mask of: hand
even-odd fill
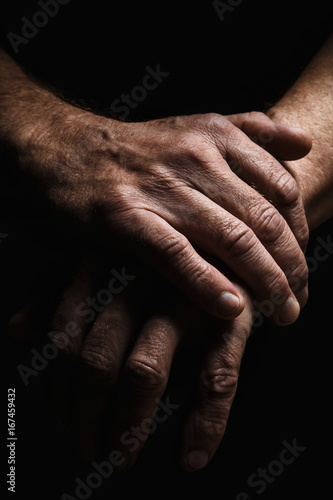
[[[247,137],[233,122],[257,135],[268,130],[273,139],[269,145],[282,159],[297,158],[309,151],[309,137],[300,130],[272,124],[264,115],[252,114],[227,118],[216,114],[175,117],[143,123],[120,123],[55,101],[47,104],[49,115],[38,117],[38,102],[28,131],[16,130],[16,154],[22,168],[40,187],[59,220],[71,227],[79,227],[84,235],[129,250],[151,264],[169,279],[197,305],[210,314],[227,319],[237,316],[245,306],[244,298],[226,275],[219,272],[202,254],[209,254],[218,258],[240,277],[255,295],[258,307],[265,311],[263,304],[274,297],[275,308],[269,318],[277,324],[289,324],[296,320],[300,309],[297,300],[302,303],[306,295],[307,267],[303,252],[308,236],[307,226],[298,187],[292,176],[266,151]]]
[[[149,435],[150,427],[167,418],[175,409],[173,400],[168,413],[156,409],[160,399],[168,401],[167,394],[163,397],[173,360],[177,352],[182,362],[194,355],[197,344],[202,357],[192,379],[197,387],[197,400],[189,415],[183,431],[180,459],[183,468],[190,471],[203,467],[213,456],[223,436],[236,388],[241,359],[254,317],[251,298],[245,289],[239,288],[247,299],[244,311],[235,320],[223,321],[207,317],[179,295],[175,289],[142,266],[125,263],[125,268],[135,279],[122,290],[119,282],[112,281],[115,292],[111,300],[106,292],[112,271],[123,268],[124,260],[108,259],[101,261],[100,251],[97,256],[89,256],[71,279],[53,316],[50,338],[61,350],[47,376],[46,394],[53,400],[59,419],[68,429],[80,458],[89,461],[107,458],[111,450],[118,450],[120,455],[118,471],[127,469],[135,463]],[[54,281],[50,289],[40,288],[42,299],[34,301],[37,307],[26,307],[10,321],[10,331],[28,339],[36,328],[36,320],[44,311],[44,302],[49,304]],[[202,330],[193,345],[194,333],[198,328]]]

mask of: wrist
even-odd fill
[[[48,177],[53,175],[52,170],[61,164],[66,165],[64,156],[72,153],[78,157],[78,151],[96,135],[95,129],[99,117],[87,111],[72,105],[62,100],[47,90],[36,85],[24,88],[24,93],[19,96],[12,95],[12,103],[16,101],[10,108],[10,119],[4,113],[2,122],[6,122],[5,127],[1,127],[2,123],[0,123],[1,138],[4,148],[13,159],[15,167],[27,174],[30,178],[43,179],[47,181]]]
[[[303,201],[307,221],[310,231],[317,227],[333,216],[333,208],[332,191],[333,187],[331,179],[326,179],[321,169],[317,168],[314,162],[306,157],[299,160],[287,162],[281,162],[294,177],[300,189]]]
[[[51,121],[54,114],[60,111],[61,101],[47,91],[27,80],[21,83],[16,80],[14,88],[10,88],[5,90],[3,99],[1,101],[0,135],[1,141],[5,150],[16,159],[24,160],[24,157],[29,154],[31,144],[38,138],[40,131],[48,129],[47,124]]]
[[[291,126],[301,127],[310,132],[313,138],[313,143],[312,150],[305,157],[295,161],[287,161],[282,163],[290,172],[294,177],[297,182],[301,192],[307,219],[310,230],[315,228],[333,216],[333,199],[332,195],[333,185],[333,145],[322,131],[318,132],[315,126],[311,122],[311,117],[309,113],[304,112],[292,105],[290,101],[282,99],[283,100],[267,111],[267,115],[274,121]]]

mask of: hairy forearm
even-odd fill
[[[310,228],[317,226],[333,214],[333,203],[330,196],[333,183],[333,115],[332,111],[333,101],[333,75],[331,69],[333,62],[333,36],[286,95],[267,113],[274,121],[301,127],[311,132],[314,141],[312,150],[306,158],[292,162],[285,162],[298,181],[302,191]],[[20,151],[27,150],[36,143],[36,136],[41,140],[37,141],[42,143],[47,130],[54,130],[59,117],[66,117],[65,122],[76,121],[82,110],[69,104],[30,79],[13,59],[0,49],[0,141],[8,149],[14,148],[17,159],[20,155]],[[61,126],[64,120],[59,120]]]
[[[305,158],[291,162],[286,162],[287,168],[291,171],[298,182],[302,191],[308,222],[311,230],[333,216],[333,83],[333,36],[331,36],[319,52],[304,71],[296,82],[279,102],[272,108],[267,113],[273,120],[293,126],[299,126],[309,131],[313,138],[313,146],[311,151]]]
[[[1,139],[15,137],[15,130],[18,125],[20,129],[24,122],[27,130],[32,126],[37,110],[42,106],[45,99],[46,91],[33,83],[24,73],[21,69],[4,51],[0,50],[0,133]]]
[[[14,149],[16,160],[20,158],[21,153],[28,151],[38,137],[42,139],[45,132],[56,125],[57,116],[66,115],[68,121],[79,113],[79,109],[67,103],[45,88],[38,84],[28,77],[17,63],[0,48],[0,143],[4,149],[10,152]]]

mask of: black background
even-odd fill
[[[147,65],[159,65],[171,75],[132,112],[130,119],[139,120],[184,113],[217,112],[224,114],[265,108],[285,92],[327,36],[330,28],[324,1],[304,8],[304,2],[258,2],[246,0],[221,22],[210,2],[173,2],[152,7],[144,2],[107,6],[105,2],[82,3],[72,0],[68,5],[60,7],[59,13],[15,57],[32,72],[62,91],[66,96],[87,100],[103,113],[115,98],[141,83]],[[331,478],[327,466],[330,443],[330,361],[332,255],[310,272],[310,299],[297,322],[290,327],[278,328],[266,322],[251,335],[243,361],[238,390],[224,439],[214,459],[206,469],[192,474],[182,472],[177,463],[177,448],[180,428],[192,396],[184,367],[175,365],[166,392],[180,407],[151,437],[136,466],[128,473],[112,476],[89,498],[98,499],[144,495],[149,498],[202,494],[207,498],[235,499],[240,492],[247,492],[251,499],[300,498],[310,494],[316,499],[330,494]],[[2,484],[6,495],[18,498],[57,499],[66,491],[75,497],[76,476],[84,480],[93,469],[82,465],[74,459],[67,436],[57,422],[42,388],[43,373],[25,387],[16,369],[18,363],[28,364],[33,344],[22,344],[7,338],[6,321],[24,300],[49,257],[49,247],[44,245],[45,223],[38,212],[38,200],[31,200],[23,185],[13,193],[3,184],[1,198],[0,233],[9,234],[0,244],[1,270],[1,308],[3,387],[3,435],[6,431],[5,405],[8,386],[16,388],[17,434],[16,457],[17,493],[7,493],[4,479],[7,463],[2,467]],[[247,483],[249,476],[279,457],[283,440],[294,441],[307,448],[260,496]],[[10,31],[20,33],[22,16],[32,17],[38,8],[35,2],[2,2],[1,8],[2,38],[4,45],[14,57],[5,35]],[[312,234],[307,255],[313,257],[320,235],[325,241],[332,236],[332,225],[329,221]],[[70,243],[66,236],[51,231],[61,253]]]

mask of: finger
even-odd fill
[[[197,400],[189,415],[184,428],[181,451],[181,466],[188,471],[195,471],[207,465],[214,455],[224,435],[232,403],[236,392],[241,362],[246,343],[251,327],[252,317],[251,308],[247,307],[240,317],[226,323],[224,329],[222,325],[215,331],[215,335],[211,333],[204,338],[207,342],[204,363],[200,374],[197,395]]]
[[[294,244],[291,238],[287,238],[284,230],[285,222],[280,217],[281,225],[276,220],[270,208],[266,213],[261,226],[253,224],[260,236],[262,235],[266,246],[272,250],[274,256],[279,256],[278,260],[281,265],[285,265],[286,273],[277,263],[251,228],[225,210],[223,215],[221,208],[219,217],[213,216],[214,210],[201,202],[202,209],[196,213],[196,223],[192,224],[193,218],[187,216],[187,224],[183,231],[192,242],[206,252],[217,257],[241,278],[253,292],[256,307],[273,322],[280,325],[292,324],[298,317],[300,308],[295,294],[306,287],[308,272],[305,259],[298,246]],[[264,214],[264,210],[259,207],[257,217]],[[295,251],[295,257],[290,264],[290,254]],[[214,231],[207,230],[214,227]],[[197,192],[196,197],[201,196]]]
[[[48,336],[60,350],[64,356],[61,357],[77,358],[80,351],[83,339],[88,326],[92,324],[96,317],[97,313],[91,298],[94,296],[94,286],[93,279],[88,268],[83,266],[74,276],[66,289],[56,310],[53,317],[51,329]]]
[[[286,169],[277,163],[271,161],[266,156],[266,167],[256,172],[256,166],[246,163],[247,171],[241,166],[244,157],[230,160],[232,168],[239,176],[248,182],[253,182],[273,203],[288,223],[296,238],[301,248],[305,252],[309,236],[309,232],[304,208],[300,192],[295,181]],[[257,139],[258,144],[266,148],[269,153],[282,160],[288,157],[295,159],[303,157],[311,150],[312,140],[308,133],[298,128],[293,128],[274,122],[264,114],[253,112],[228,116],[230,121],[250,137]],[[267,186],[273,185],[273,190],[267,191]],[[272,176],[272,168],[274,171]]]
[[[174,354],[181,339],[185,334],[192,319],[184,310],[181,316],[173,313],[157,314],[150,318],[144,326],[130,355],[125,365],[120,388],[120,396],[117,406],[117,413],[111,437],[111,449],[120,450],[123,461],[119,471],[127,470],[135,463],[149,435],[154,432],[159,424],[167,418],[162,408],[157,408],[166,386]]]
[[[301,128],[297,127],[292,127],[272,121],[268,116],[263,113],[257,112],[239,113],[226,116],[235,126],[241,130],[252,140],[265,149],[276,158],[280,160],[294,160],[302,158],[308,154],[312,147],[312,139],[310,134]]]
[[[99,314],[83,343],[80,355],[80,362],[77,380],[77,390],[73,399],[72,432],[77,455],[80,459],[89,463],[95,458],[102,453],[102,445],[105,441],[105,433],[109,432],[109,420],[103,437],[101,433],[103,418],[113,388],[117,381],[130,340],[133,335],[139,315],[133,299],[133,295],[128,290],[113,296],[112,300]]]
[[[171,211],[160,212],[162,217],[168,221],[174,228],[180,231],[200,250],[217,257],[238,275],[249,287],[253,292],[256,298],[257,307],[274,322],[282,325],[291,323],[297,319],[300,309],[294,293],[289,285],[286,275],[259,240],[251,228],[197,191],[189,188],[182,190],[182,196],[191,202],[182,205],[178,202],[181,209],[180,216]],[[296,253],[290,275],[298,278],[301,286],[305,284],[307,279],[307,268],[305,259],[289,229],[290,240],[285,240],[285,233],[286,225],[282,217],[275,210],[278,222],[272,215],[263,220],[261,233],[273,248],[275,243],[280,243],[279,238],[285,243],[280,250],[281,263],[285,258],[289,264],[290,254],[285,251]],[[173,199],[169,192],[169,200],[172,206],[176,205],[178,195]],[[253,209],[252,220],[255,221],[257,216]],[[160,210],[157,202],[154,211]],[[279,221],[282,225],[275,227]],[[250,214],[246,214],[247,220]]]
[[[188,297],[193,302],[208,313],[221,318],[228,318],[237,316],[242,311],[244,304],[243,299],[236,287],[222,274],[200,256],[194,249],[186,237],[171,226],[162,218],[146,209],[132,209],[131,214],[131,226],[130,230],[136,254],[159,271]],[[134,230],[137,237],[133,236]]]
[[[211,186],[209,197],[242,222],[253,231],[255,236],[269,253],[265,255],[257,246],[258,255],[252,254],[254,260],[259,263],[260,258],[264,258],[267,274],[272,263],[272,257],[280,269],[275,271],[281,275],[281,269],[288,280],[290,289],[303,306],[306,299],[306,290],[308,275],[308,268],[304,254],[300,248],[295,237],[286,221],[275,207],[253,189],[238,178],[227,175],[223,181],[215,179],[215,184],[210,178]],[[203,228],[201,238],[205,245],[205,250],[210,251],[221,258],[239,275],[246,279],[245,273],[247,268],[255,270],[251,264],[240,267],[234,252],[228,259],[222,252],[221,241],[226,245],[227,241],[223,239],[223,226],[219,224],[216,216],[212,217],[213,206],[207,214],[202,207],[203,215],[197,209],[195,213],[195,222],[192,226],[189,233],[185,233],[192,242],[202,248],[197,227]],[[261,284],[256,287],[255,280],[246,282],[258,296],[258,292],[264,300],[275,297],[275,293],[271,288],[266,297],[260,291]],[[241,225],[227,214],[220,211],[219,217],[228,224],[232,224],[241,231]],[[191,209],[189,205],[182,212],[182,221],[186,219],[191,224],[194,214],[188,213]],[[241,194],[243,202],[234,196],[229,195],[232,189]],[[216,236],[218,229],[221,235],[220,241]],[[208,227],[214,227],[214,232],[208,232]],[[209,181],[207,176],[206,193]],[[177,223],[172,224],[177,228]],[[203,201],[200,206],[204,207]],[[191,200],[194,202],[194,195]]]
[[[242,192],[242,196],[246,201],[246,203],[240,203],[238,199],[232,196],[223,197],[223,194],[215,195],[215,201],[221,205],[229,212],[245,223],[251,228],[258,239],[279,266],[286,276],[291,290],[303,308],[307,299],[308,268],[304,253],[300,247],[289,225],[283,215],[283,210],[275,207],[249,186],[244,184],[239,178],[231,179],[229,175],[225,180],[224,184],[225,192],[228,193],[232,186],[238,192]],[[295,222],[290,226],[297,226],[299,222],[297,207],[290,211],[290,218]]]
[[[307,243],[308,235],[308,229],[303,205],[300,190],[294,178],[275,158],[262,148],[249,139],[244,133],[234,126],[226,127],[224,118],[217,115],[211,122],[209,140],[214,143],[220,154],[225,159],[232,170],[244,181],[248,184],[255,187],[259,192],[275,206],[279,206],[279,209],[283,210],[283,214],[295,235],[296,238],[303,251]],[[297,218],[289,216],[297,207]]]
[[[278,206],[280,210],[283,210],[283,214],[300,244],[302,249],[307,242],[308,234],[307,224],[300,191],[295,180],[285,168],[264,150],[259,151],[254,151],[254,154],[247,154],[245,148],[250,147],[259,147],[254,145],[245,144],[235,146],[231,154],[232,158],[230,161],[236,162],[237,168],[236,174],[247,183],[256,187],[274,206]],[[297,217],[293,218],[296,209]]]
[[[267,200],[278,209],[287,222],[299,244],[300,247],[304,252],[308,241],[309,232],[300,190],[295,180],[287,170],[271,156],[266,151],[262,151],[259,158],[256,161],[253,156],[245,154],[243,148],[236,148],[233,153],[236,160],[237,169],[236,174],[243,180],[250,185],[255,187]]]
[[[61,299],[52,319],[51,329],[48,335],[52,342],[58,349],[57,357],[53,361],[48,371],[45,383],[47,391],[59,420],[63,425],[69,428],[70,422],[70,411],[69,404],[73,398],[75,373],[82,343],[91,323],[93,310],[88,308],[87,300],[94,295],[94,285],[89,270],[83,266],[79,271],[70,281]],[[91,312],[89,318],[85,313],[88,309]]]

